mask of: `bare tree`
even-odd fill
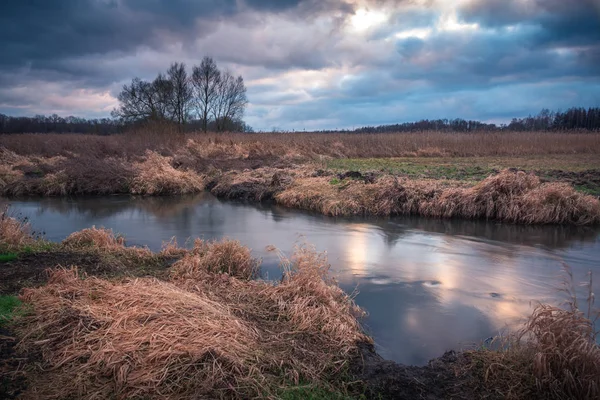
[[[246,95],[246,89],[242,76],[235,77],[229,71],[225,71],[221,76],[217,89],[217,95],[215,99],[215,104],[212,110],[214,118],[216,123],[217,131],[224,131],[232,122],[241,120],[243,116],[244,110],[248,102]]]
[[[130,85],[124,85],[122,90],[118,96],[118,99],[120,103],[119,107],[112,112],[113,117],[117,117],[126,122],[133,122],[141,120],[157,120],[160,114],[156,92],[156,82],[151,83],[134,77]]]
[[[193,91],[189,81],[186,69],[184,63],[172,63],[167,73],[167,78],[170,84],[170,87],[166,88],[171,90],[169,102],[170,106],[171,119],[178,123],[181,126],[185,125],[189,116],[191,103],[193,96]]]
[[[196,105],[198,109],[198,115],[202,122],[204,132],[207,132],[209,114],[213,111],[213,109],[217,95],[217,91],[221,78],[221,74],[214,60],[210,57],[204,57],[200,65],[201,66],[193,66],[192,79],[195,91]]]
[[[218,131],[230,129],[239,129],[244,126],[242,119],[247,102],[246,89],[242,76],[235,78],[229,71],[221,72],[212,58],[206,56],[199,66],[194,66],[190,78],[186,72],[185,63],[173,63],[165,74],[160,73],[152,82],[144,81],[138,78],[133,79],[130,85],[124,85],[122,90],[118,97],[120,103],[118,108],[113,111],[112,115],[127,123],[145,120],[176,122],[181,127],[188,125],[190,116],[193,110],[198,115],[202,128],[206,132],[211,124]]]

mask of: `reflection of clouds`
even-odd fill
[[[368,261],[368,256],[369,252],[374,252],[369,247],[368,230],[368,226],[364,226],[360,224],[352,224],[348,229],[347,239],[346,254],[345,258],[348,263],[348,267],[353,275],[365,275]]]
[[[124,234],[130,244],[143,244],[157,250],[163,240],[176,236],[181,245],[187,237],[219,238],[227,236],[253,249],[253,255],[265,258],[265,272],[274,277],[279,276],[276,255],[264,251],[265,245],[273,245],[289,255],[294,244],[305,242],[315,245],[318,251],[327,251],[333,272],[343,288],[351,293],[358,286],[357,302],[371,314],[365,321],[385,355],[403,363],[423,363],[447,350],[459,348],[462,344],[479,342],[530,313],[530,300],[558,301],[559,293],[553,288],[560,284],[561,267],[559,257],[573,267],[577,282],[583,280],[588,269],[599,271],[600,242],[596,231],[554,227],[525,228],[484,222],[411,219],[349,219],[325,217],[267,205],[258,206],[217,200],[208,194],[197,198],[136,198],[50,199],[12,202],[16,211],[29,215],[36,230],[46,230],[49,240],[60,240],[70,233],[93,225],[104,226]],[[600,279],[595,280],[595,291],[600,292]]]

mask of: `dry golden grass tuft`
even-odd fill
[[[246,398],[272,396],[291,382],[321,384],[334,380],[355,353],[357,342],[371,340],[363,333],[357,318],[362,312],[328,275],[329,266],[326,257],[307,247],[299,247],[290,260],[284,259],[284,277],[280,283],[252,280],[257,263],[250,255],[250,251],[236,242],[225,240],[219,242],[199,242],[176,264],[169,282],[148,278],[109,281],[93,277],[80,277],[75,269],[51,270],[48,285],[39,288],[23,290],[21,298],[32,311],[20,317],[15,325],[23,349],[42,352],[44,374],[32,374],[26,395],[41,399],[74,397],[84,399],[107,398],[189,399],[204,398]],[[105,232],[90,234],[75,242],[103,246],[108,249],[122,245]]]
[[[204,189],[204,181],[202,176],[195,172],[190,170],[177,170],[171,164],[172,159],[161,155],[152,151],[147,151],[142,162],[133,164],[136,172],[131,184],[131,194],[153,195],[197,193]]]
[[[423,203],[420,211],[421,215],[448,218],[456,217],[470,219],[481,218],[530,224],[546,224],[550,223],[583,225],[600,223],[600,201],[594,197],[576,192],[573,188],[566,184],[550,183],[542,184],[537,176],[519,171],[504,170],[498,174],[490,177],[470,188],[447,189],[432,199]]]
[[[29,223],[18,219],[11,215],[8,207],[5,207],[0,210],[0,253],[17,251],[24,246],[32,244],[35,240],[32,236]]]
[[[87,228],[73,233],[66,238],[62,243],[64,247],[73,249],[92,248],[103,250],[121,250],[125,248],[125,239],[121,236],[116,236],[111,229],[98,228],[94,226],[91,228]]]
[[[295,175],[306,173],[303,168],[299,167],[293,170],[285,170],[269,168],[260,168],[253,170],[239,172],[233,171],[213,177],[213,184],[210,190],[215,196],[228,199],[233,199],[255,201],[271,200],[275,195],[288,187],[293,183]]]
[[[200,279],[208,273],[217,274],[221,273],[241,279],[249,280],[257,276],[260,260],[254,259],[251,254],[251,250],[243,245],[238,241],[224,239],[220,241],[205,241],[196,239],[192,250],[185,254],[183,258],[174,264],[171,270],[171,274],[172,278],[177,280]]]
[[[261,372],[256,360],[260,355],[260,337],[255,328],[234,315],[226,304],[220,304],[200,293],[191,293],[170,283],[148,278],[115,283],[96,278],[80,279],[75,270],[56,270],[51,273],[48,285],[42,288],[24,290],[21,299],[32,307],[33,314],[24,318],[22,336],[24,340],[23,345],[40,349],[51,372],[33,378],[27,393],[36,398],[74,398],[85,399],[108,398],[199,398],[209,395],[213,397],[243,397],[244,393],[257,393],[261,382]],[[36,336],[45,338],[41,342],[34,340]]]

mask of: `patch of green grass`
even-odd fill
[[[21,305],[21,301],[15,296],[7,295],[2,295],[0,298],[0,327],[10,322],[15,315],[15,310]]]
[[[337,185],[341,183],[341,181],[337,178],[333,178],[328,182],[332,185]]]
[[[278,394],[278,398],[284,400],[343,400],[352,399],[354,398],[342,393],[311,385],[303,385],[301,386],[294,386],[284,389]]]
[[[534,173],[545,180],[553,182],[564,182],[574,185],[575,189],[583,193],[600,196],[600,187],[597,183],[597,178],[600,173],[600,157],[593,158],[583,155],[575,157],[567,155],[550,155],[545,157],[413,157],[391,158],[337,159],[327,160],[322,167],[334,172],[357,171],[364,173],[370,171],[378,171],[414,179],[446,179],[474,183],[482,180],[506,168],[515,168]]]
[[[327,168],[336,171],[357,171],[361,172],[374,171],[379,171],[412,178],[449,179],[454,180],[479,181],[498,171],[491,166],[486,166],[465,164],[463,165],[452,162],[443,162],[430,160],[432,164],[424,164],[421,160],[417,161],[414,159],[333,159],[327,161]]]
[[[4,263],[12,261],[18,258],[18,255],[15,253],[3,253],[5,254],[0,254],[0,263]]]
[[[58,243],[54,243],[44,240],[37,240],[34,244],[30,245],[24,246],[20,249],[19,248],[19,253],[26,254],[31,254],[41,252],[47,252],[55,250],[59,245]]]
[[[600,186],[598,186],[589,184],[587,185],[574,185],[574,188],[578,191],[582,193],[591,195],[596,196],[600,196]]]

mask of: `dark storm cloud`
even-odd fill
[[[249,123],[259,129],[275,126],[286,128],[331,128],[438,117],[505,118],[539,111],[542,107],[563,108],[573,105],[600,106],[600,1],[591,0],[471,0],[458,2],[401,0],[34,0],[4,0],[0,2],[0,112],[28,114],[53,112],[94,116],[107,115],[122,84],[135,76],[150,79],[174,60],[194,64],[204,55],[213,55],[220,65],[244,76],[249,88],[250,106],[247,113]],[[356,11],[380,13],[373,18],[385,19],[363,28],[353,20]],[[455,16],[455,26],[444,27],[444,17]]]
[[[521,24],[538,27],[540,32],[537,43],[548,45],[577,43],[581,44],[596,43],[600,40],[600,3],[596,0],[535,0],[531,1],[515,0],[479,0],[469,3],[461,9],[461,15],[466,21],[477,22],[486,27],[496,27]]]

